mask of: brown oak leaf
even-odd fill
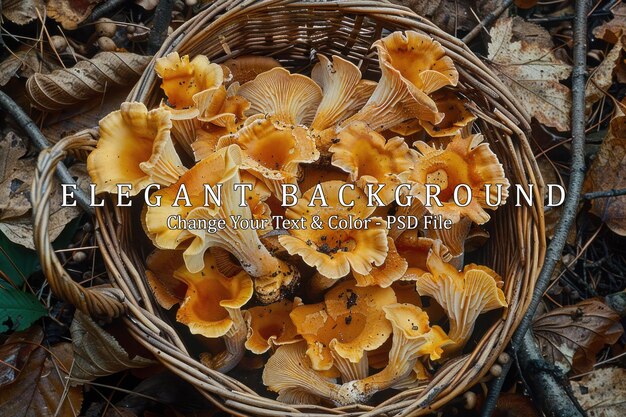
[[[70,343],[63,343],[47,348],[39,345],[31,354],[28,360],[15,381],[3,387],[0,391],[0,409],[4,415],[15,417],[47,417],[51,416],[66,417],[74,417],[79,415],[83,396],[82,387],[70,387],[66,379],[73,360],[72,348]]]
[[[571,381],[572,390],[580,405],[586,412],[589,417],[622,417],[626,415],[626,370],[622,368],[610,367],[595,370],[578,381]]]
[[[607,134],[587,173],[585,181],[585,191],[590,192],[626,188],[626,116],[618,106],[617,113],[611,121]],[[619,197],[599,198],[592,200],[591,212],[601,218],[612,231],[622,236],[626,236],[626,196],[617,196]]]
[[[9,20],[19,25],[24,25],[38,18],[37,10],[43,18],[45,8],[43,0],[2,0],[2,14]]]
[[[623,34],[626,27],[626,3],[619,3],[616,7],[612,9],[613,18],[598,27],[594,28],[593,33],[594,36],[607,42],[613,44],[617,43],[621,35]]]
[[[41,327],[32,325],[29,329],[11,334],[0,348],[0,388],[15,381],[19,374],[26,364],[32,352],[36,349],[43,339],[43,333]]]
[[[607,344],[612,344],[616,342],[623,332],[619,315],[599,300],[593,299],[588,299],[577,304],[555,309],[538,317],[533,324],[533,331],[543,355],[565,371],[572,369],[582,372],[590,370],[595,363],[597,353]]]
[[[516,17],[499,19],[490,31],[491,41],[488,47],[488,58],[491,66],[502,81],[511,91],[525,111],[546,126],[553,127],[560,131],[566,131],[570,129],[570,119],[571,97],[569,88],[558,82],[569,77],[571,70],[571,66],[557,57],[554,52],[552,43],[546,31],[538,26]]]
[[[77,25],[83,22],[89,15],[96,5],[102,2],[102,0],[48,0],[47,9],[48,16],[60,23],[64,29],[72,30],[77,28]]]

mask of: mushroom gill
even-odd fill
[[[253,80],[241,85],[238,94],[248,100],[251,105],[247,115],[261,114],[274,116],[278,120],[289,125],[309,125],[313,119],[317,108],[322,98],[321,88],[310,78],[300,74],[292,74],[284,68],[278,67],[260,74]]]
[[[503,307],[507,307],[507,302],[501,287],[503,283],[499,275],[494,271],[486,267],[473,264],[466,265],[462,271],[445,262],[432,251],[427,260],[429,272],[419,277],[416,282],[416,288],[421,296],[428,296],[435,299],[440,306],[446,311],[450,321],[449,337],[454,343],[446,348],[446,352],[451,353],[461,350],[471,336],[476,320],[480,314]]]

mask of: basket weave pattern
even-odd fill
[[[341,55],[359,66],[365,78],[379,78],[377,59],[371,47],[372,43],[388,32],[399,30],[416,30],[427,34],[441,43],[459,71],[460,79],[458,90],[470,99],[473,111],[478,117],[476,125],[504,165],[508,179],[514,184],[534,184],[534,207],[514,207],[511,202],[493,214],[490,226],[491,239],[483,250],[484,262],[503,277],[509,308],[502,311],[502,318],[487,329],[471,354],[462,356],[447,363],[428,385],[404,391],[376,406],[359,405],[333,409],[312,405],[292,406],[259,395],[236,379],[207,368],[191,355],[172,326],[163,319],[146,283],[144,261],[146,256],[137,240],[142,235],[138,210],[116,206],[110,201],[96,211],[97,224],[96,236],[113,288],[84,288],[74,282],[64,270],[52,248],[47,233],[51,180],[56,166],[68,152],[83,154],[95,147],[93,138],[72,137],[61,141],[40,156],[33,194],[35,240],[44,272],[54,292],[93,316],[105,319],[122,316],[132,335],[174,373],[191,383],[216,406],[235,415],[265,416],[290,415],[414,416],[430,413],[469,388],[484,376],[508,342],[527,307],[545,252],[545,236],[542,201],[543,183],[525,132],[530,132],[529,116],[522,111],[506,88],[462,42],[405,8],[380,1],[316,1],[268,0],[262,1],[218,0],[206,10],[179,28],[163,45],[156,58],[173,51],[192,56],[203,54],[216,63],[241,55],[273,56],[292,72],[310,73],[315,52]],[[150,109],[162,99],[153,59],[127,100],[144,102]]]

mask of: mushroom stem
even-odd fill
[[[225,350],[215,355],[207,353],[202,353],[200,357],[201,361],[205,366],[223,373],[226,373],[233,369],[241,360],[245,352],[244,346],[247,335],[247,327],[240,308],[226,308],[233,323],[230,329],[223,337],[226,348]]]
[[[324,292],[339,282],[340,281],[336,279],[328,278],[324,276],[317,271],[307,282],[306,287],[307,295],[312,298],[317,298],[323,296]]]
[[[409,206],[398,206],[396,213],[396,217],[399,218],[403,217],[414,216],[419,219],[422,219],[427,212],[426,208],[424,206],[417,198],[413,198]],[[406,230],[406,222],[395,222],[391,227],[388,234],[389,237],[395,240]]]

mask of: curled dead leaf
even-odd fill
[[[543,355],[565,371],[572,369],[582,372],[590,370],[595,363],[597,354],[607,344],[612,344],[616,342],[624,331],[620,323],[619,315],[602,302],[595,299],[588,299],[577,304],[555,309],[538,317],[533,324],[533,332]]]
[[[31,354],[41,342],[43,338],[43,333],[41,327],[32,325],[29,329],[11,334],[0,348],[0,388],[15,381],[26,364]]]
[[[76,29],[78,24],[84,21],[88,17],[95,6],[103,1],[101,0],[48,0],[47,7],[47,15],[61,24],[63,28],[69,30]]]
[[[26,143],[13,132],[9,132],[4,138],[0,139],[0,231],[13,242],[34,250],[32,219],[30,215],[30,193],[36,165],[36,157],[27,155]],[[68,223],[82,213],[78,207],[65,207],[61,206],[62,199],[61,188],[56,177],[52,185],[56,191],[52,196],[50,202],[51,211],[48,223],[48,233],[52,241],[58,237]],[[70,169],[70,173],[78,179],[78,183],[85,191],[88,187],[89,177],[83,164],[74,164]]]
[[[42,17],[45,13],[44,0],[4,0],[2,3],[2,14],[10,21],[19,25],[23,25],[37,19],[37,10]]]
[[[601,39],[609,43],[617,43],[622,34],[623,34],[626,27],[626,4],[620,3],[612,9],[613,18],[612,19],[593,29],[593,35],[597,38]]]
[[[490,31],[491,39],[488,48],[488,56],[491,66],[502,81],[511,91],[525,111],[546,126],[553,127],[560,131],[566,131],[570,129],[570,116],[571,100],[569,88],[558,82],[569,77],[572,67],[558,58],[553,51],[553,45],[546,31],[540,27],[516,17],[499,19]]]
[[[107,89],[111,89],[117,86],[131,85],[138,79],[150,60],[150,57],[124,52],[103,52],[96,55],[91,59],[80,62],[71,68],[56,70],[49,74],[35,74],[28,79],[26,85],[26,93],[29,100],[34,107],[46,111],[57,111],[103,95]]]
[[[585,91],[585,103],[587,115],[591,110],[593,105],[602,98],[613,82],[613,74],[617,64],[621,61],[621,54],[624,43],[623,44],[624,39],[622,39],[615,44],[602,62],[593,72],[589,79],[588,79]]]
[[[124,370],[149,366],[156,362],[139,356],[131,357],[114,337],[97,325],[91,318],[80,311],[76,311],[70,330],[72,335],[72,343],[74,351],[75,362],[71,372],[73,378],[90,381],[98,377],[110,375]]]
[[[626,116],[618,108],[617,113],[611,121],[607,134],[586,175],[584,187],[587,192],[612,190],[626,188]],[[622,236],[626,236],[626,196],[617,196],[619,197],[599,198],[591,201],[591,212],[601,218],[612,231]],[[613,175],[606,175],[609,171]]]
[[[595,370],[578,381],[571,381],[572,390],[580,405],[586,412],[589,417],[623,417],[626,413],[626,370],[621,368],[613,367]]]

